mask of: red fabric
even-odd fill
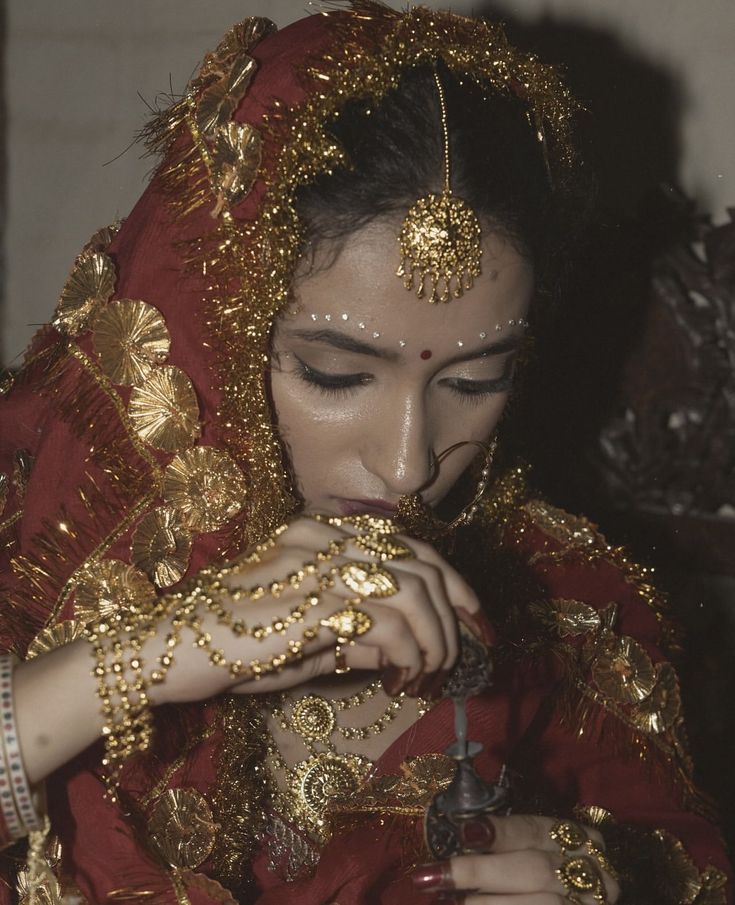
[[[61,596],[69,576],[130,511],[143,515],[146,495],[156,483],[151,464],[132,443],[113,400],[94,386],[78,363],[67,355],[66,340],[51,329],[38,336],[29,363],[9,394],[0,398],[0,472],[12,476],[17,452],[24,449],[35,461],[25,493],[13,483],[0,517],[0,647],[23,654],[30,640],[43,628],[57,599],[62,604],[55,619],[72,618],[73,599]],[[709,864],[727,869],[722,846],[714,826],[685,809],[678,783],[664,783],[635,757],[627,759],[608,742],[602,730],[611,719],[598,714],[586,738],[573,737],[548,705],[559,683],[559,664],[548,660],[532,665],[517,662],[500,670],[495,690],[470,704],[470,731],[485,747],[477,765],[488,779],[496,779],[501,764],[520,760],[529,777],[561,808],[587,803],[608,807],[619,819],[665,828],[681,838],[701,870]],[[222,392],[203,314],[208,281],[186,264],[188,241],[207,237],[215,227],[206,206],[175,222],[162,195],[161,181],[155,180],[131,213],[109,251],[120,273],[115,298],[140,298],[157,307],[165,317],[172,340],[170,362],[186,371],[195,386],[201,409],[204,445],[219,445],[223,428],[217,417]],[[106,802],[98,772],[100,748],[96,745],[56,774],[48,783],[51,821],[64,846],[64,869],[93,905],[106,902],[111,891],[131,887],[152,892],[151,905],[176,905],[176,897],[164,867],[145,849],[121,807]],[[418,839],[419,827],[400,821],[385,826],[366,818],[363,826],[328,844],[314,878],[287,886],[268,870],[264,852],[258,852],[254,866],[260,889],[253,902],[268,905],[289,901],[310,905],[409,905],[426,901],[411,888],[401,856],[407,835]],[[313,15],[266,39],[252,52],[260,68],[235,118],[258,125],[277,99],[289,105],[300,101],[311,87],[296,74],[308,54],[323,53],[334,39],[326,18]],[[591,565],[582,558],[571,564],[535,570],[548,595],[573,597],[601,608],[614,599],[620,606],[619,630],[640,639],[654,659],[660,659],[657,621],[613,564]],[[379,773],[396,772],[406,757],[442,751],[452,739],[448,705],[443,703],[391,746],[376,765]],[[217,746],[221,740],[217,734],[196,748],[173,783],[208,791],[215,778]],[[229,540],[227,530],[197,536],[188,575],[216,559]],[[527,557],[550,546],[548,537],[528,526],[514,542],[514,551]],[[267,185],[262,179],[234,214],[244,220],[258,217]],[[129,561],[133,521],[104,555]],[[154,783],[132,768],[126,775],[127,792],[134,797]],[[188,886],[192,905],[208,905],[219,900],[199,887]],[[278,150],[277,137],[264,150],[266,177]],[[101,446],[114,452],[116,468],[100,464]],[[212,705],[191,719],[199,724],[215,717]],[[9,890],[0,886],[0,904],[13,901]],[[89,335],[79,338],[81,350],[91,353]],[[171,457],[152,450],[153,459],[165,464]],[[124,402],[128,390],[116,388]]]

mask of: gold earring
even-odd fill
[[[492,465],[497,448],[497,438],[493,437],[489,443],[478,441],[461,441],[444,450],[439,456],[434,456],[437,469],[444,460],[455,451],[467,445],[474,445],[486,454],[474,497],[451,521],[446,522],[438,518],[430,507],[424,504],[419,493],[404,496],[400,498],[397,509],[396,519],[407,533],[433,540],[438,540],[446,536],[462,525],[470,524],[476,515],[481,501],[487,489],[491,473]]]

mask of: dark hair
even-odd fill
[[[539,285],[546,290],[556,287],[559,261],[565,261],[591,205],[591,181],[582,166],[563,178],[550,179],[542,147],[521,100],[481,88],[471,77],[461,80],[440,63],[437,69],[445,91],[448,114],[453,191],[469,203],[490,228],[506,236],[534,265]],[[433,66],[426,65],[405,72],[397,88],[389,92],[379,104],[352,100],[327,129],[347,153],[350,164],[299,189],[295,203],[312,247],[324,241],[339,241],[374,219],[404,213],[419,197],[441,189],[444,157],[440,107]]]

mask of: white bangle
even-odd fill
[[[41,829],[42,823],[34,807],[30,788],[23,764],[15,720],[12,682],[14,663],[12,656],[4,653],[0,658],[0,718],[2,722],[2,741],[6,773],[9,778],[10,789],[14,802],[14,810],[21,822],[19,837]],[[7,819],[10,809],[3,804],[3,812]],[[11,824],[7,823],[9,832],[14,834]]]

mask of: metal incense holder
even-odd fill
[[[425,820],[425,838],[428,849],[436,860],[444,860],[457,854],[470,853],[489,849],[494,838],[492,826],[481,818],[490,815],[505,815],[511,811],[511,791],[505,767],[496,783],[490,784],[484,781],[476,771],[473,760],[484,749],[480,743],[468,740],[467,699],[489,688],[492,683],[492,666],[488,648],[472,636],[464,634],[462,638],[462,654],[459,665],[448,682],[446,693],[454,701],[456,741],[445,750],[445,754],[456,761],[456,772],[450,785],[435,797],[427,810]]]

